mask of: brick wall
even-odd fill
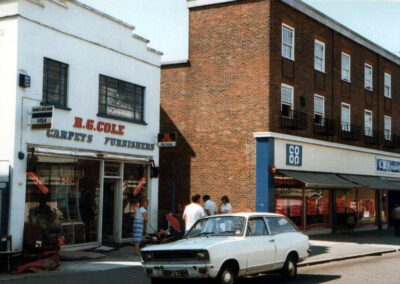
[[[162,149],[160,165],[160,210],[167,210],[170,202],[171,184],[174,180],[177,192],[176,200],[180,203],[188,203],[190,195],[197,193],[210,195],[212,200],[217,202],[222,195],[229,195],[234,211],[255,210],[255,140],[252,132],[266,130],[268,123],[268,111],[269,45],[269,1],[240,1],[242,2],[190,9],[189,65],[169,66],[162,70],[161,102],[162,110],[161,131],[178,131],[180,138],[177,149]]]

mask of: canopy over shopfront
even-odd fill
[[[335,174],[330,173],[307,172],[288,170],[279,170],[279,173],[283,174],[301,182],[304,183],[306,188],[321,188],[344,189],[348,189],[361,187],[361,185],[355,183],[349,180],[342,178]]]

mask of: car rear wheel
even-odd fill
[[[230,265],[224,265],[221,269],[217,277],[217,283],[224,284],[232,284],[236,283],[237,277],[237,273],[234,268]]]
[[[286,260],[281,272],[282,278],[287,281],[289,281],[295,279],[297,275],[297,259],[295,256],[291,255],[289,255]]]

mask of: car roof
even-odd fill
[[[239,212],[237,213],[233,213],[221,214],[209,216],[207,217],[225,216],[232,216],[249,218],[250,217],[257,216],[276,217],[284,217],[283,215],[275,213],[265,212]]]

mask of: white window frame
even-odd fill
[[[282,48],[281,46],[282,52],[282,57],[284,57],[294,61],[295,59],[295,29],[292,27],[286,24],[282,23],[282,31],[281,36]],[[286,29],[292,32],[293,35],[291,44],[285,43],[284,42],[284,29]],[[287,57],[284,53],[284,47],[285,45],[290,47],[291,49],[290,55],[288,56]]]
[[[351,130],[351,105],[346,103],[341,103],[341,127],[342,131],[346,131],[350,132]],[[343,120],[343,109],[348,107],[349,113],[349,118],[348,122]],[[344,121],[346,124],[348,125],[344,125]]]
[[[281,85],[281,103],[280,108],[282,112],[282,105],[285,104],[287,105],[287,102],[282,100],[282,96],[283,92],[282,93],[283,88],[287,88],[291,90],[291,95],[290,110],[293,111],[294,109],[294,87],[283,83]]]
[[[325,72],[325,43],[316,39],[315,38],[314,47],[314,69],[321,72]],[[318,57],[316,51],[316,45],[320,45],[323,47],[323,51],[322,58]],[[321,67],[317,66],[317,59],[319,59],[322,61],[322,65]]]
[[[373,89],[373,66],[369,64],[365,63],[364,66],[364,85],[365,89],[372,91]],[[367,80],[366,71],[368,69],[372,70],[371,71],[371,75],[370,80]]]
[[[391,140],[392,130],[392,124],[391,117],[387,116],[384,116],[384,134],[385,140]],[[390,127],[387,127],[387,125],[388,123]]]
[[[341,55],[341,79],[344,81],[351,82],[351,56],[348,54],[344,52],[342,52]],[[349,68],[347,71],[344,67],[343,61],[343,57],[347,57],[349,61]],[[348,73],[348,75],[346,75],[345,71],[349,72]]]
[[[389,98],[391,98],[391,74],[385,72],[384,75],[384,97]]]
[[[325,111],[325,100],[324,96],[318,95],[319,94],[314,94],[314,117],[315,119],[315,115],[321,115],[322,119],[320,123],[318,124],[323,126],[324,125]],[[315,106],[316,98],[322,99],[322,112],[320,113],[318,112],[317,114]]]
[[[366,136],[373,137],[373,115],[372,111],[365,109],[364,112],[364,135]],[[367,125],[367,117],[370,116],[371,125]]]

